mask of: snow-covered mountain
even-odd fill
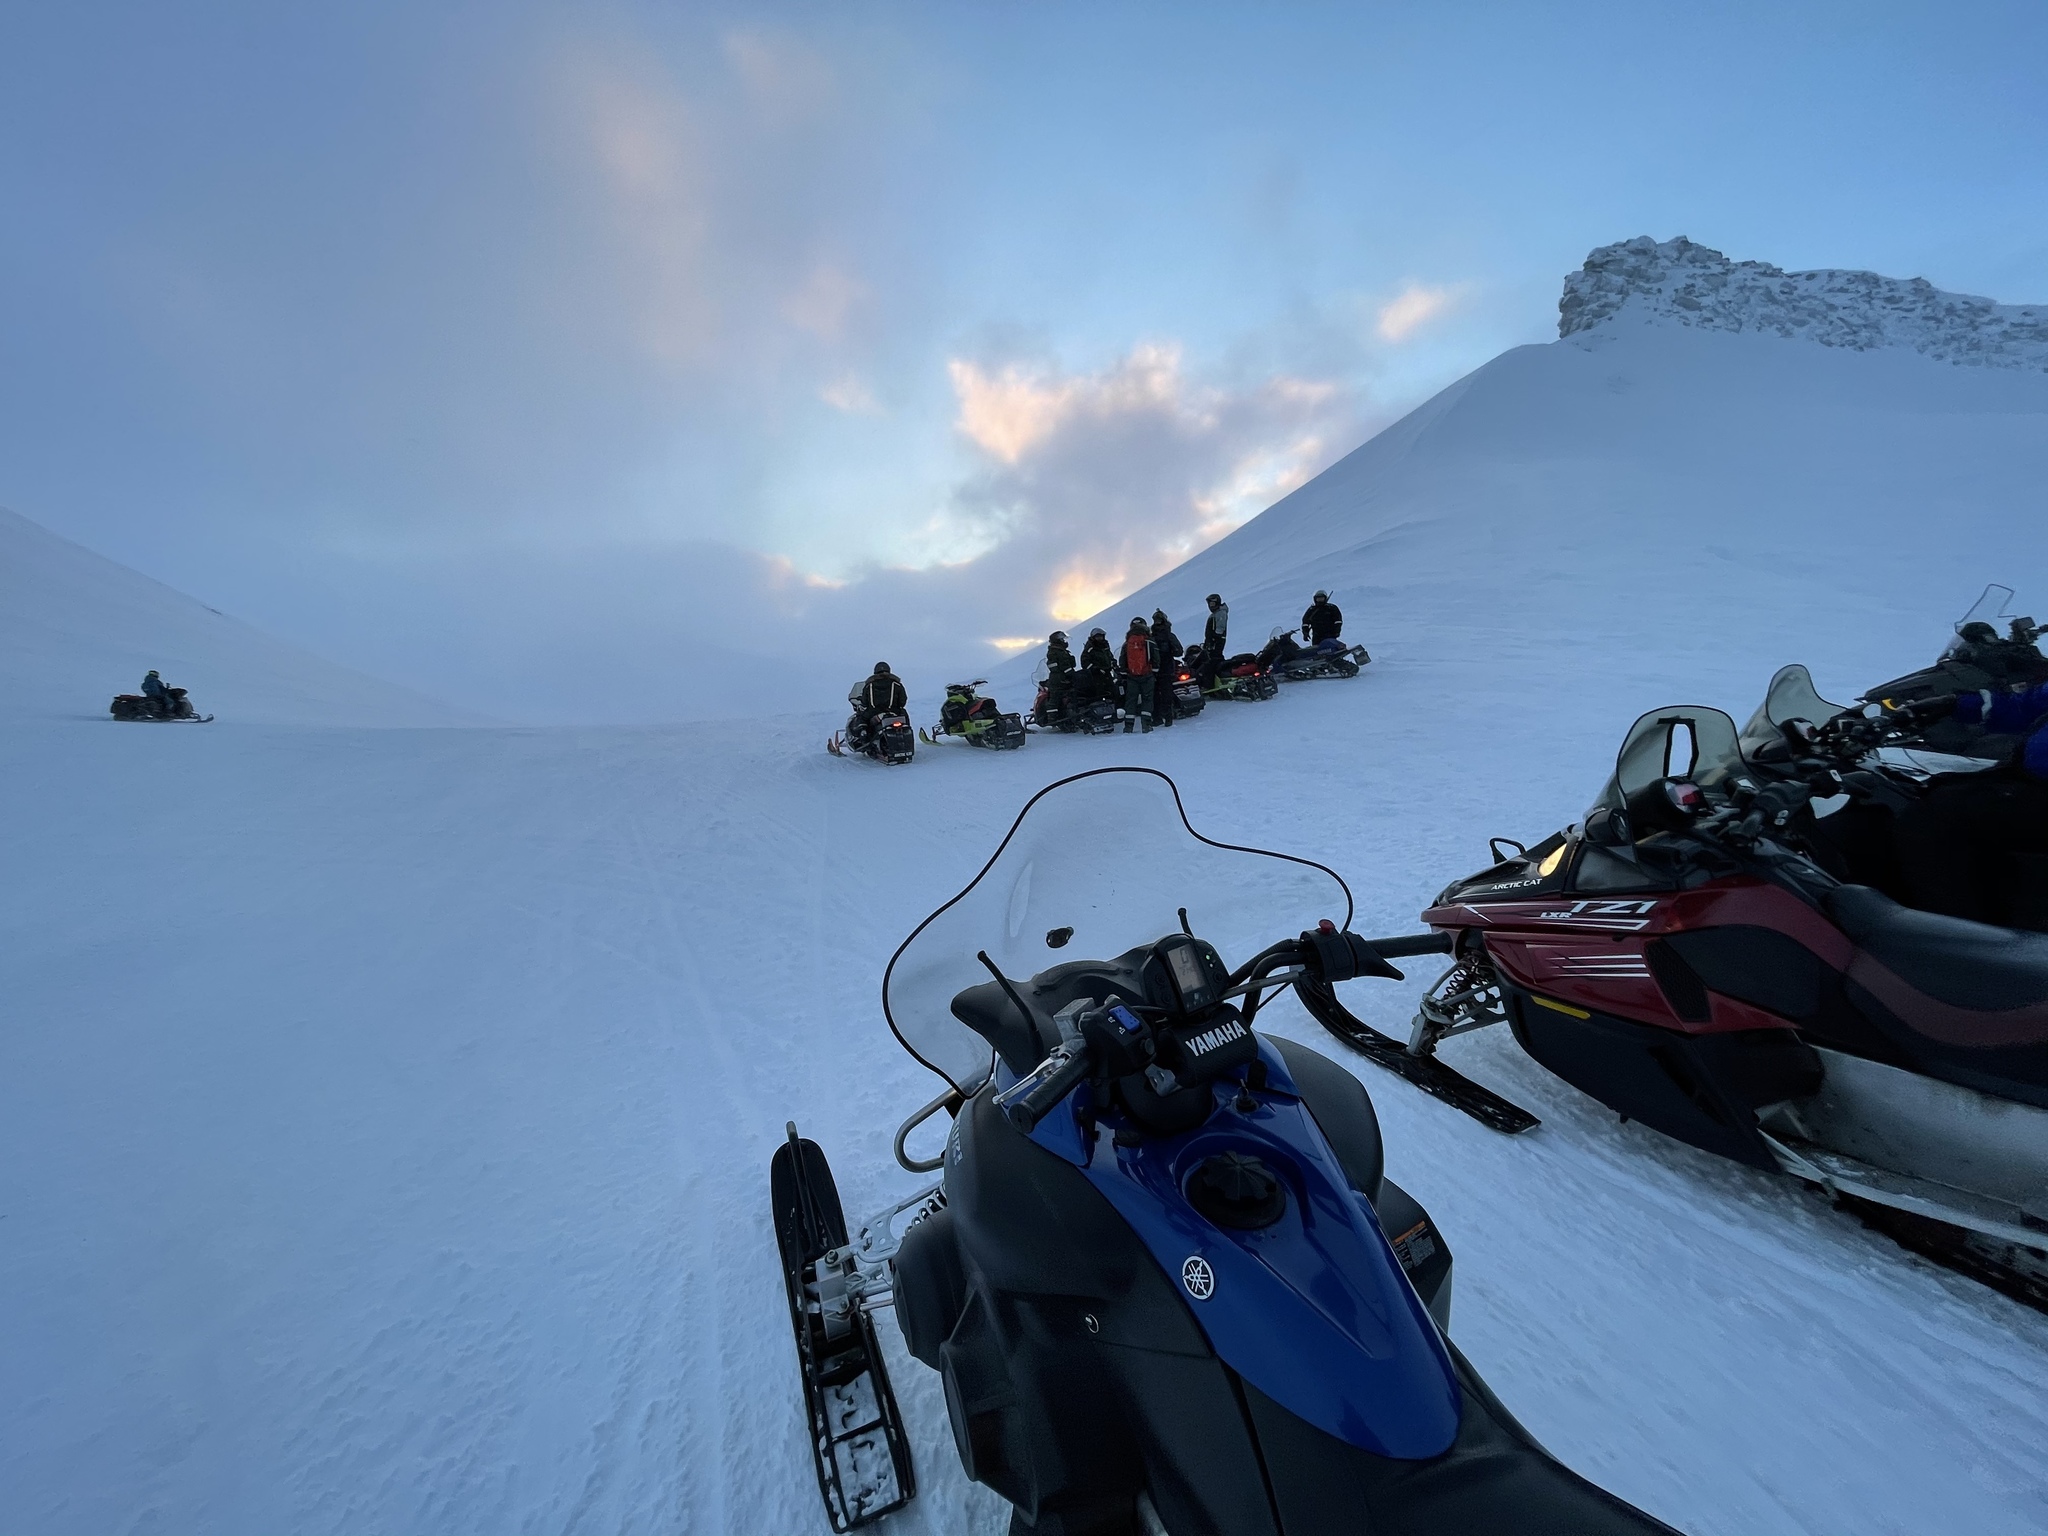
[[[1539,837],[1584,808],[1635,713],[1683,695],[1747,711],[1777,663],[1798,656],[1841,693],[1923,660],[1987,578],[2027,589],[2044,551],[2048,379],[2029,369],[1958,366],[1908,344],[1861,349],[1681,322],[1644,292],[1557,342],[1501,356],[1116,613],[1167,605],[1188,631],[1208,589],[1230,594],[1239,635],[1296,618],[1315,584],[1332,585],[1376,659],[1356,682],[1307,684],[1143,737],[1036,738],[1015,755],[926,748],[906,770],[831,760],[817,749],[834,717],[634,730],[128,729],[87,718],[142,665],[193,669],[194,694],[237,713],[318,697],[307,671],[272,678],[154,585],[71,564],[74,599],[45,609],[40,666],[63,683],[0,736],[0,1319],[0,1507],[20,1530],[824,1532],[767,1211],[766,1168],[790,1118],[830,1151],[850,1210],[875,1210],[917,1187],[890,1156],[894,1127],[936,1087],[890,1040],[875,999],[895,942],[977,869],[1028,794],[1056,777],[1115,760],[1168,770],[1209,835],[1321,857],[1351,881],[1364,931],[1400,932],[1444,882],[1483,863],[1487,834]],[[2022,1534],[2047,1528],[2048,1319],[1904,1252],[1789,1185],[1622,1124],[1486,1030],[1448,1043],[1446,1058],[1540,1114],[1542,1129],[1510,1141],[1362,1065],[1384,1127],[1389,1173],[1426,1202],[1457,1258],[1454,1336],[1516,1415],[1572,1466],[1696,1536],[1791,1532]],[[885,1533],[1000,1533],[1008,1512],[958,1473],[940,1387],[883,1324],[922,1492]],[[1357,990],[1354,1007],[1399,1031],[1430,971]],[[1264,1024],[1341,1055],[1289,1002]]]
[[[0,685],[15,716],[105,719],[108,700],[116,693],[137,691],[144,672],[154,666],[172,684],[188,687],[197,706],[241,722],[410,726],[476,723],[484,719],[323,659],[207,607],[193,598],[74,544],[5,509],[0,509]]]

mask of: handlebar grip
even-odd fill
[[[1087,1053],[1063,1045],[1057,1048],[1031,1073],[998,1098],[998,1104],[1011,1123],[1027,1134],[1066,1097],[1069,1092],[1089,1075],[1090,1061]]]
[[[1453,952],[1455,939],[1452,933],[1440,931],[1432,931],[1428,933],[1366,940],[1371,948],[1383,957],[1390,959],[1440,953],[1448,954]]]

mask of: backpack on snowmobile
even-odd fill
[[[776,1226],[819,1483],[835,1530],[865,1523],[913,1496],[913,1457],[875,1337],[877,1308],[890,1304],[911,1358],[939,1375],[961,1469],[1013,1505],[1012,1533],[1311,1533],[1671,1536],[1669,1528],[1585,1481],[1548,1455],[1508,1414],[1449,1338],[1452,1252],[1426,1209],[1386,1175],[1380,1123],[1359,1080],[1315,1051],[1256,1029],[1260,1008],[1290,986],[1399,976],[1378,948],[1349,930],[1350,891],[1316,862],[1205,841],[1191,830],[1171,780],[1149,769],[1107,768],[1057,782],[1032,797],[981,874],[916,927],[886,967],[882,1008],[898,1041],[946,1087],[897,1132],[901,1166],[940,1177],[849,1231],[822,1151],[791,1132],[770,1168]],[[1187,929],[1191,908],[1234,931],[1289,934],[1230,968],[1219,950]],[[916,1157],[907,1140],[941,1109],[954,1116],[942,1152]]]

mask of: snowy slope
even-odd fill
[[[1397,932],[1444,881],[1482,862],[1486,834],[1540,835],[1584,807],[1633,713],[1682,694],[1748,708],[1776,662],[1799,655],[1844,693],[1924,655],[1986,577],[2039,568],[2044,396],[2026,371],[1959,367],[1904,346],[1860,351],[1675,324],[1627,306],[1594,330],[1498,359],[1159,586],[1177,615],[1213,585],[1230,591],[1240,626],[1294,618],[1314,583],[1331,581],[1377,660],[1356,683],[1306,685],[1144,738],[1038,739],[1008,758],[939,747],[901,771],[829,760],[816,747],[832,720],[637,730],[121,730],[51,717],[0,737],[0,801],[12,809],[0,919],[0,1443],[0,1505],[21,1530],[823,1532],[765,1209],[766,1162],[790,1117],[829,1149],[850,1208],[870,1209],[914,1187],[889,1158],[893,1127],[933,1086],[890,1042],[875,999],[894,942],[973,872],[1031,789],[1111,759],[1167,768],[1205,832],[1327,857],[1359,891],[1361,929]],[[1507,1402],[1555,1452],[1693,1533],[2023,1533],[2048,1529],[2048,1319],[1905,1253],[1789,1185],[1621,1125],[1489,1032],[1452,1041],[1445,1054],[1544,1117],[1540,1131],[1509,1141],[1363,1067],[1385,1125],[1390,1173],[1426,1200],[1458,1256],[1454,1334]],[[1000,1533],[1005,1512],[958,1475],[936,1379],[898,1352],[895,1375],[917,1446],[921,1498],[884,1531]],[[1393,1028],[1428,972],[1353,1003]],[[1313,1044],[1317,1031],[1289,1004],[1272,1019]]]
[[[138,691],[143,672],[154,666],[174,685],[187,686],[198,708],[238,722],[418,725],[473,723],[483,719],[320,658],[204,606],[188,596],[76,545],[5,509],[0,509],[0,683],[13,713],[44,718],[104,717],[113,694]]]

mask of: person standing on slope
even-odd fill
[[[1159,668],[1157,654],[1145,618],[1133,617],[1119,659],[1124,685],[1124,730],[1127,735],[1142,722],[1143,733],[1153,730],[1153,701]]]
[[[1171,621],[1162,609],[1155,609],[1152,619],[1150,633],[1157,659],[1157,679],[1154,694],[1153,710],[1156,723],[1162,726],[1172,726],[1177,714],[1174,686],[1184,648],[1172,629]]]
[[[1079,658],[1075,699],[1078,704],[1086,705],[1116,697],[1114,654],[1107,640],[1104,630],[1098,627],[1092,630]]]
[[[1062,725],[1066,723],[1076,684],[1077,662],[1070,648],[1068,638],[1063,631],[1055,631],[1049,637],[1045,658],[1045,704],[1040,725]]]
[[[1219,594],[1211,593],[1206,597],[1208,612],[1203,631],[1201,681],[1205,688],[1214,681],[1227,655],[1229,611]]]
[[[1326,640],[1336,640],[1341,634],[1343,619],[1340,609],[1329,600],[1327,592],[1318,590],[1315,594],[1313,602],[1305,611],[1302,618],[1301,633],[1305,643],[1314,646]]]

